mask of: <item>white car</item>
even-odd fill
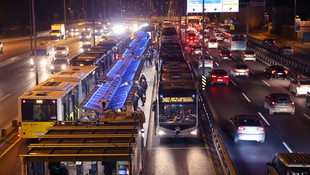
[[[237,64],[235,64],[232,66],[231,73],[234,77],[239,76],[244,76],[249,77],[249,70],[248,66],[244,65],[246,64],[239,63]]]
[[[256,55],[254,51],[250,50],[245,50],[242,54],[242,60],[245,61],[256,61]]]
[[[85,52],[91,49],[92,45],[90,44],[86,44],[82,45],[82,47],[80,48],[80,52]]]
[[[55,56],[68,56],[69,54],[69,48],[66,46],[60,46],[56,48],[55,51]]]
[[[51,64],[50,71],[51,69],[51,73],[55,73],[65,69],[68,67],[69,63],[69,59],[67,58],[57,58],[53,60]]]
[[[310,92],[310,79],[308,78],[301,78],[297,79],[293,79],[292,81],[290,81],[289,87],[289,91],[293,93],[297,96],[302,95],[307,95],[307,92]]]
[[[204,64],[205,68],[209,68],[208,67],[212,69],[213,69],[213,62],[214,64],[213,57],[211,56],[207,56],[209,55],[205,56],[205,60]],[[199,64],[198,62],[198,67],[199,69],[203,67],[203,62],[202,57],[199,57],[198,60]]]
[[[209,49],[212,48],[213,48],[217,49],[218,47],[218,43],[216,38],[212,38],[208,41],[207,45]]]
[[[295,113],[295,104],[291,97],[286,93],[278,93],[274,92],[265,97],[264,105],[264,109],[268,109],[269,110],[269,114],[272,115],[275,113],[289,113],[292,115],[296,114]]]

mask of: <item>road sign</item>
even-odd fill
[[[235,25],[230,25],[230,30],[235,30]]]
[[[206,13],[215,12],[239,12],[239,0],[204,0],[205,7],[204,5],[205,11]],[[187,0],[187,13],[202,13],[202,0]]]
[[[295,21],[295,32],[300,32],[301,20],[300,18],[296,18]]]

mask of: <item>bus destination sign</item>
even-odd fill
[[[191,97],[162,97],[162,103],[185,103],[194,102],[194,99]]]

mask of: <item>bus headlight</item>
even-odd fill
[[[47,64],[47,60],[45,59],[44,58],[41,62],[41,66],[46,66]]]
[[[62,65],[61,68],[63,70],[67,68],[67,66],[66,65]]]
[[[55,68],[52,64],[50,68],[53,69]]]
[[[84,49],[82,48],[80,48],[80,52],[84,52]]]
[[[34,65],[34,59],[32,57],[30,60],[30,64],[33,65]]]
[[[193,130],[193,132],[192,130],[190,134],[193,135],[197,135],[198,133],[198,131],[197,130]]]
[[[163,131],[159,131],[158,134],[161,136],[167,134]]]

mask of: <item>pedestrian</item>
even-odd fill
[[[136,91],[135,94],[133,98],[132,104],[133,104],[134,111],[137,111],[138,103],[139,97]]]
[[[139,85],[138,84],[137,94],[141,100],[142,104],[143,107],[144,105],[144,103],[145,101],[143,97],[144,92],[143,88]]]
[[[139,79],[139,84],[141,84],[142,80],[145,80],[146,82],[146,78],[144,74],[143,73],[142,71]]]
[[[146,80],[144,79],[143,78],[140,84],[141,87],[143,91],[143,94],[146,95],[146,91],[148,86]]]
[[[150,57],[149,53],[148,52],[145,56],[145,66],[147,67],[151,66],[149,64],[151,58]]]
[[[69,175],[68,171],[65,164],[63,162],[62,164],[61,162],[60,167],[58,170],[58,175]]]

